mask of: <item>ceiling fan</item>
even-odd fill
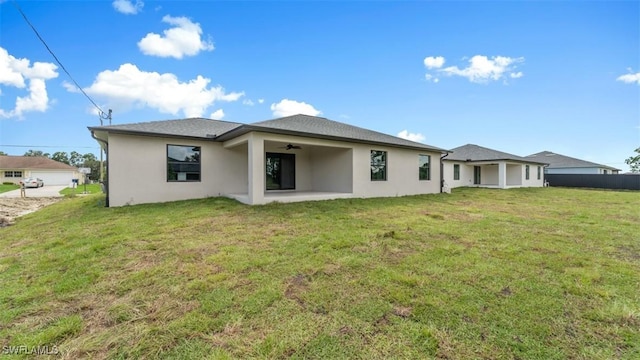
[[[296,145],[290,144],[286,144],[288,145],[280,147],[278,148],[283,148],[287,150],[296,149],[301,149],[301,147]]]

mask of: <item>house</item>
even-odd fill
[[[45,185],[69,185],[73,179],[77,179],[81,178],[81,174],[79,174],[78,169],[67,164],[63,163],[44,157],[14,156],[0,156],[0,178],[1,182],[11,182],[17,184],[22,178],[31,177],[42,179]]]
[[[356,197],[360,198],[398,196],[440,192],[440,157],[446,150],[319,117],[303,115],[295,115],[276,119],[249,124],[197,118],[94,127],[89,127],[92,135],[107,152],[108,164],[107,200],[109,206],[160,202],[221,196],[229,197],[246,204],[263,204],[276,201],[288,202]]]
[[[616,168],[579,159],[554,153],[549,151],[543,151],[538,153],[527,156],[526,158],[534,161],[543,162],[549,164],[545,169],[545,173],[550,174],[617,174],[622,170]]]
[[[466,186],[497,188],[528,187],[540,187],[544,186],[543,167],[547,164],[543,162],[471,144],[453,148],[451,153],[443,157],[443,181],[451,188]]]

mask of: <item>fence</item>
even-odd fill
[[[549,184],[549,186],[577,187],[612,189],[640,190],[640,174],[557,174],[545,174],[545,179]]]

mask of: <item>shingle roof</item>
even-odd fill
[[[424,149],[442,152],[446,152],[446,150],[432,146],[404,139],[394,136],[319,117],[300,114],[271,120],[253,123],[246,126],[243,132],[252,131],[261,131],[281,133],[320,138],[339,140],[345,140],[366,143],[373,143],[412,148]],[[238,129],[231,132],[238,132]]]
[[[527,156],[526,158],[536,161],[544,162],[549,164],[548,168],[588,168],[595,167],[614,170],[620,171],[620,169],[575,158],[559,154],[554,153],[549,151],[543,151],[538,153]]]
[[[53,170],[69,170],[78,171],[75,167],[44,157],[15,156],[0,156],[0,169],[30,169]]]
[[[447,156],[444,160],[457,161],[491,161],[504,160],[531,163],[547,164],[533,159],[529,159],[512,154],[491,149],[472,144],[468,144],[452,149],[452,153]]]
[[[271,120],[258,122],[251,124],[244,124],[197,118],[178,120],[171,120],[98,127],[89,127],[93,131],[110,131],[126,133],[132,133],[209,138],[218,141],[225,141],[252,131],[260,131],[338,140],[383,144],[395,146],[444,152],[447,150],[439,148],[362,128],[319,117],[304,115],[295,115]]]
[[[213,138],[229,131],[242,125],[238,123],[200,118],[189,118],[185,119],[157,121],[136,123],[117,125],[94,127],[89,127],[90,130],[105,130],[110,132],[129,133],[151,134],[186,137],[205,138]]]

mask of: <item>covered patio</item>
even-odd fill
[[[519,163],[514,163],[505,161],[501,161],[497,163],[493,162],[489,163],[485,162],[475,162],[469,165],[474,165],[474,186],[478,186],[492,188],[500,188],[521,187],[523,184],[523,173],[522,169],[523,165]]]
[[[327,140],[262,133],[250,133],[226,142],[222,145],[228,150],[243,153],[245,161],[247,192],[235,192],[225,195],[246,204],[263,204],[271,202],[292,202],[312,200],[323,200],[353,197],[353,148]]]

